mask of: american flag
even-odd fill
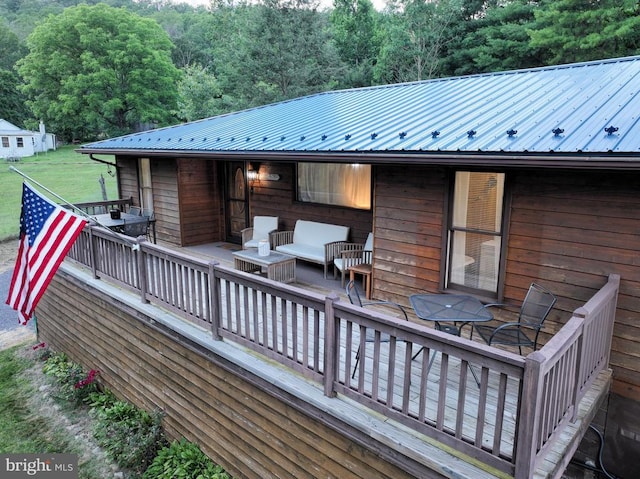
[[[22,210],[20,224],[20,237],[18,253],[6,303],[20,314],[22,323],[26,324],[31,317],[36,306],[56,272],[60,264],[87,222],[86,220],[57,205],[33,190],[29,184],[23,183]]]

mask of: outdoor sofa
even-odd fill
[[[294,256],[298,259],[324,265],[324,278],[327,277],[328,266],[333,264],[333,260],[340,255],[341,248],[347,241],[350,229],[349,227],[304,220],[297,220],[293,231],[278,231],[271,233],[271,242],[276,251]]]

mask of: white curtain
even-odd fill
[[[298,191],[297,196],[300,201],[343,206],[362,209],[371,209],[371,165],[355,164],[309,163],[298,163]]]

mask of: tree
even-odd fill
[[[377,31],[377,20],[378,14],[375,10],[370,0],[334,0],[333,4],[334,8],[330,15],[330,20],[333,27],[333,40],[336,46],[340,58],[348,67],[347,77],[341,86],[348,87],[370,86],[373,81],[373,69],[380,46],[381,41]]]
[[[530,32],[532,46],[544,50],[544,64],[555,64],[593,60],[637,54],[640,47],[640,8],[636,0],[545,0],[540,3],[543,7],[536,11],[536,25]]]
[[[243,84],[250,87],[242,92],[243,96],[250,101],[251,105],[258,105],[296,97],[307,94],[330,89],[339,63],[336,52],[331,47],[327,32],[327,16],[317,11],[309,0],[263,0],[263,3],[252,9],[253,16],[248,24],[247,39],[244,43],[246,53],[243,57],[243,70],[249,83]]]
[[[376,80],[383,83],[390,83],[421,80],[432,78],[436,76],[445,47],[451,38],[450,24],[463,13],[462,0],[443,0],[439,2],[433,2],[425,0],[400,0],[397,4],[387,3],[392,13],[388,18],[386,26],[388,42],[382,47],[375,70]]]
[[[512,0],[487,6],[483,14],[465,21],[457,26],[458,31],[454,41],[448,45],[444,69],[447,74],[457,75],[527,68],[541,65],[540,49],[531,46],[528,31],[535,26],[534,12],[539,8],[536,1],[528,0]]]
[[[178,84],[179,95],[178,106],[180,118],[186,121],[191,121],[209,117],[228,112],[229,108],[223,95],[222,90],[215,76],[206,69],[199,65],[193,65],[185,68],[183,78]]]
[[[11,29],[0,23],[0,69],[4,69],[8,70],[12,69],[17,61],[26,54],[26,46],[22,43],[20,41],[18,37]]]
[[[3,98],[0,102],[0,119],[4,119],[20,127],[25,127],[25,122],[30,116],[26,103],[26,98],[20,92],[18,88],[19,78],[15,72],[3,69],[0,69],[0,98]]]
[[[29,99],[29,105],[35,114],[66,139],[84,139],[123,134],[133,131],[142,123],[166,124],[175,120],[177,85],[181,72],[172,64],[170,55],[172,45],[166,33],[152,20],[142,18],[123,9],[116,9],[103,4],[92,6],[83,5],[68,8],[60,15],[48,17],[27,39],[29,54],[18,62],[19,72],[25,83],[23,90]]]

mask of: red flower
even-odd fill
[[[86,378],[80,381],[74,385],[74,389],[79,389],[87,386],[95,381],[96,374],[100,374],[98,370],[91,369],[88,374]]]

